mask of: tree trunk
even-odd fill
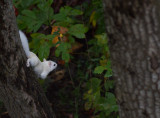
[[[22,48],[21,43],[19,36],[18,29],[16,23],[16,18],[14,14],[14,10],[12,6],[12,0],[0,0],[0,98],[4,103],[8,111],[9,115],[13,118],[55,118],[47,99],[46,98],[44,93],[39,85],[37,81],[34,73],[31,68],[27,68],[26,65],[26,57]]]
[[[106,17],[106,27],[108,36],[110,40],[109,41],[110,50],[113,72],[114,76],[116,80],[116,92],[117,100],[119,107],[120,118],[160,118],[160,28],[159,21],[160,23],[159,14],[159,9],[160,3],[155,0],[104,0],[105,13]]]

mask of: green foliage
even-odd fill
[[[91,78],[89,82],[88,80],[87,86],[89,90],[84,95],[84,100],[88,100],[87,101],[85,104],[85,110],[94,109],[95,109],[95,114],[101,111],[101,112],[98,117],[98,114],[97,117],[101,118],[102,114],[103,116],[104,117],[109,117],[109,116],[112,112],[116,112],[118,111],[118,107],[116,103],[116,99],[113,93],[109,92],[105,92],[105,96],[103,96],[101,95],[101,91],[103,91],[102,89],[101,80],[97,78]],[[113,84],[112,82],[108,80],[106,83],[110,83],[109,85],[110,87],[114,85]],[[105,91],[108,91],[108,86],[106,86],[107,88],[106,87]]]
[[[74,37],[77,38],[81,38],[79,39],[85,38],[85,34],[88,30],[88,28],[82,24],[79,23],[79,19],[78,21],[75,17],[79,15],[81,15],[84,13],[81,10],[75,9],[68,6],[66,6],[61,8],[59,13],[54,15],[53,17],[56,22],[54,25],[57,26],[62,26],[67,28],[68,30],[68,32],[64,35],[68,35],[67,36],[69,40],[69,42],[63,42],[59,40],[59,42],[57,43],[61,44],[57,47],[56,52],[56,56],[59,57],[61,53],[62,60],[66,61],[64,62],[69,62],[71,55],[69,54],[69,50],[71,47],[71,45],[74,41],[75,40]]]
[[[64,6],[66,7],[61,7],[60,12],[57,14],[56,14],[53,16],[54,20],[58,21],[54,24],[58,26],[69,27],[71,25],[76,23],[77,21],[77,19],[75,19],[75,16],[82,15],[83,13],[83,12],[77,9],[72,8],[68,6]]]
[[[88,111],[92,109],[94,112],[96,118],[114,118],[119,117],[115,114],[118,112],[118,107],[116,103],[116,99],[113,93],[109,91],[114,90],[114,80],[111,80],[108,78],[112,76],[111,62],[109,58],[109,52],[107,35],[104,33],[105,29],[103,12],[103,8],[101,0],[92,0],[91,4],[89,5],[85,3],[84,2],[85,12],[84,11],[85,18],[90,17],[89,22],[88,20],[89,27],[97,27],[95,32],[96,34],[92,40],[91,38],[88,44],[91,47],[87,50],[90,55],[90,63],[93,65],[88,66],[87,70],[94,70],[91,77],[89,77],[89,81],[87,81],[86,90],[84,94],[85,105],[85,109]]]
[[[28,2],[19,0],[14,0],[15,5],[19,10],[21,12],[20,15],[18,15],[17,19],[18,25],[20,29],[25,29],[29,32],[34,31],[32,32],[37,32],[42,25],[42,24],[49,25],[50,25],[50,23],[53,18],[54,13],[53,12],[53,7],[52,9],[51,5],[53,1],[54,0],[38,0],[32,1],[34,0],[29,0]]]
[[[83,71],[87,71],[86,72],[89,70],[94,70],[91,77],[87,76],[86,77],[87,79],[86,86],[83,98],[85,101],[84,107],[86,111],[94,110],[94,116],[97,118],[113,118],[117,117],[116,113],[118,112],[118,107],[116,103],[116,99],[114,95],[114,94],[109,91],[114,89],[114,81],[109,79],[112,75],[111,62],[109,59],[109,53],[108,42],[107,37],[105,33],[100,33],[102,34],[95,35],[94,39],[91,39],[88,43],[90,47],[88,50],[91,60],[90,58],[89,62],[90,63],[86,62],[86,66],[83,65],[83,68],[87,68],[87,69]],[[86,76],[82,74],[81,76]],[[113,116],[111,115],[114,114]]]
[[[89,29],[82,24],[75,24],[77,25],[72,25],[69,29],[68,33],[78,38],[85,38],[85,34],[88,30]]]
[[[58,58],[59,57],[61,53],[62,55],[62,60],[66,60],[64,61],[68,62],[70,58],[69,51],[70,47],[71,49],[71,45],[72,44],[68,43],[61,42],[59,46],[55,52],[55,54]]]
[[[44,59],[42,58],[47,58],[49,56],[50,48],[53,46],[52,41],[52,39],[56,36],[54,35],[46,35],[39,33],[33,33],[31,36],[33,40],[32,41],[30,44],[30,48],[33,49],[34,52],[37,53],[41,61]]]
[[[108,60],[106,66],[107,71],[104,76],[105,77],[111,77],[112,75],[111,63],[110,60]]]
[[[33,52],[37,54],[41,61],[44,58],[48,58],[51,48],[55,46],[55,56],[63,60],[67,63],[70,61],[76,65],[75,76],[72,78],[71,76],[71,81],[73,84],[73,89],[70,93],[66,92],[68,87],[59,88],[58,95],[60,99],[62,105],[66,105],[70,107],[69,111],[74,111],[74,117],[76,118],[80,117],[79,113],[80,109],[84,109],[89,112],[90,110],[94,111],[93,117],[98,118],[114,118],[118,117],[117,115],[118,107],[116,103],[116,99],[114,93],[114,81],[111,77],[112,75],[111,62],[109,58],[110,54],[109,55],[108,40],[105,30],[102,1],[100,0],[93,0],[89,3],[85,2],[80,6],[74,8],[67,6],[61,7],[59,13],[54,14],[54,10],[51,6],[54,0],[13,0],[14,4],[19,11],[19,14],[17,18],[18,25],[20,29],[25,30],[31,35],[30,47]],[[77,57],[69,53],[75,43],[77,39],[80,39],[83,43],[84,41],[87,48],[85,52],[79,52],[84,54]],[[55,26],[62,27],[67,29],[65,33],[62,33],[60,28],[52,34],[46,35],[42,33],[38,33],[39,31],[43,32],[43,27],[50,27]],[[54,45],[53,41],[55,37],[58,37],[58,41]],[[86,37],[86,32],[93,34]],[[68,41],[64,41],[64,37],[67,37]],[[44,81],[40,81],[41,85],[43,85]],[[72,94],[74,98],[70,98],[70,94]]]
[[[90,41],[89,44],[92,45],[93,45],[89,50],[90,53],[92,53],[96,51],[97,52],[97,56],[101,57],[97,60],[100,60],[100,65],[95,68],[94,71],[95,74],[101,74],[105,71],[106,71],[104,77],[110,77],[112,76],[111,61],[109,60],[109,56],[106,55],[109,55],[109,50],[107,41],[107,37],[105,33],[101,33],[103,34],[95,35],[95,37],[96,39]]]
[[[102,73],[106,68],[103,66],[97,66],[94,71],[94,73],[101,74],[102,74]]]
[[[63,42],[59,40],[57,44],[61,44],[57,47],[56,52],[56,56],[58,57],[61,55],[62,60],[65,60],[65,62],[69,62],[70,58],[69,49],[71,48],[71,44],[74,39],[74,37],[79,38],[85,38],[85,34],[88,30],[89,29],[83,25],[85,24],[80,24],[80,23],[75,17],[75,16],[84,14],[83,13],[81,10],[75,9],[68,6],[66,6],[61,8],[59,13],[55,14],[53,13],[53,9],[51,6],[51,5],[53,2],[53,0],[39,0],[33,1],[29,0],[26,4],[26,1],[16,0],[14,0],[14,3],[17,8],[21,11],[18,16],[17,19],[18,25],[21,30],[26,29],[28,33],[29,32],[37,32],[40,28],[42,25],[46,25],[50,26],[51,25],[51,21],[55,20],[56,21],[54,25],[57,26],[62,26],[67,28],[68,30],[68,32],[64,35],[68,35],[70,41],[68,42]],[[31,47],[32,48],[34,52],[38,54],[41,60],[48,57],[50,48],[54,46],[50,41],[45,41],[49,39],[47,37],[52,37],[50,40],[54,38],[55,36],[54,34],[53,38],[51,35],[46,36],[43,34],[36,33],[31,35],[32,38]]]
[[[59,43],[60,44],[57,48],[56,52],[56,56],[59,57],[61,53],[62,60],[66,61],[64,62],[69,62],[70,58],[71,57],[69,53],[69,49],[71,48],[71,45],[74,41],[75,40],[74,37],[77,38],[81,38],[79,39],[85,38],[85,34],[88,30],[88,28],[83,24],[79,24],[79,22],[76,18],[75,20],[75,16],[80,15],[84,14],[83,13],[83,12],[77,9],[74,9],[68,6],[66,6],[61,8],[59,13],[54,15],[54,20],[56,20],[56,23],[53,25],[57,26],[56,25],[65,27],[69,30],[68,31],[65,35],[67,35],[69,40],[69,42],[63,42],[59,40],[58,44]]]
[[[91,0],[91,2],[89,3],[84,3],[83,6],[85,10],[85,14],[84,15],[87,22],[88,20],[88,24],[91,28],[91,26],[93,27],[97,27],[96,30],[96,34],[100,34],[104,32],[105,31],[104,18],[104,12],[103,7],[102,0]],[[87,19],[90,18],[89,20]]]

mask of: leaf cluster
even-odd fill
[[[57,58],[63,60],[67,63],[71,62],[70,61],[76,65],[75,76],[71,79],[72,83],[76,83],[76,86],[73,87],[73,91],[66,95],[66,88],[60,88],[59,93],[58,93],[61,99],[62,104],[68,104],[68,106],[72,106],[75,111],[75,117],[77,118],[80,116],[78,113],[82,107],[87,111],[94,110],[94,117],[99,118],[103,118],[107,117],[112,118],[112,114],[118,112],[118,107],[116,103],[116,99],[114,93],[114,80],[110,79],[112,76],[111,62],[109,58],[109,52],[107,34],[105,33],[105,29],[103,11],[102,0],[91,0],[91,3],[83,2],[82,6],[78,6],[74,8],[68,6],[64,6],[60,8],[59,13],[55,14],[53,8],[52,9],[53,0],[13,0],[16,8],[18,8],[19,12],[17,19],[18,25],[20,29],[24,30],[29,33],[32,39],[30,42],[30,48],[38,55],[41,60],[44,58],[48,58],[52,47],[56,50],[53,52]],[[71,50],[77,39],[82,41],[87,48],[84,52],[79,52],[83,55],[78,55],[78,58],[70,53]],[[51,32],[47,35],[43,33],[43,29],[48,27],[52,27],[59,26],[58,30],[51,33]],[[73,94],[75,98],[74,97],[75,102],[69,98],[69,94]],[[62,27],[67,29],[65,33],[60,32]],[[87,32],[92,32],[92,35],[86,38]],[[56,43],[52,43],[57,36],[58,41]],[[67,41],[64,39],[67,38]],[[42,31],[41,33],[38,32]]]
[[[22,0],[14,0],[14,5],[15,3],[16,8],[18,8],[19,12],[20,12],[17,18],[18,25],[20,29],[24,30],[24,29],[28,31],[26,32],[37,32],[39,29],[43,24],[48,25],[50,25],[52,18],[53,20],[54,11],[52,7],[51,6],[52,2],[53,4],[53,0],[27,0],[29,1],[24,0],[20,1]]]
[[[91,78],[90,81],[87,82],[88,91],[84,94],[84,100],[88,100],[87,101],[85,104],[85,109],[87,110],[91,109],[95,109],[95,114],[99,112],[101,113],[96,117],[100,116],[98,117],[102,118],[107,117],[113,112],[117,112],[118,111],[118,107],[116,103],[116,99],[113,93],[109,92],[108,91],[108,90],[113,88],[113,84],[114,82],[110,80],[106,81],[104,86],[105,88],[104,92],[104,96],[101,95],[102,87],[101,89],[102,85],[101,86],[102,81],[100,79],[96,78]]]

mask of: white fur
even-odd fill
[[[43,62],[40,61],[36,54],[35,54],[29,50],[29,47],[27,38],[24,33],[20,30],[19,31],[20,37],[22,44],[23,47],[25,52],[28,59],[27,58],[27,62],[26,66],[28,67],[32,66],[33,67],[35,72],[40,78],[45,79],[49,73],[57,67],[57,64],[55,62],[48,60],[50,61],[46,61],[44,58]]]
[[[24,33],[20,30],[19,31],[20,36],[22,44],[22,45],[27,57],[29,57],[30,53],[28,42],[27,38]]]

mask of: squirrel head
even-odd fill
[[[47,63],[51,72],[53,70],[57,67],[57,63],[56,63],[53,61],[48,60],[50,61],[46,61],[46,59],[43,59],[43,62],[47,62]]]

